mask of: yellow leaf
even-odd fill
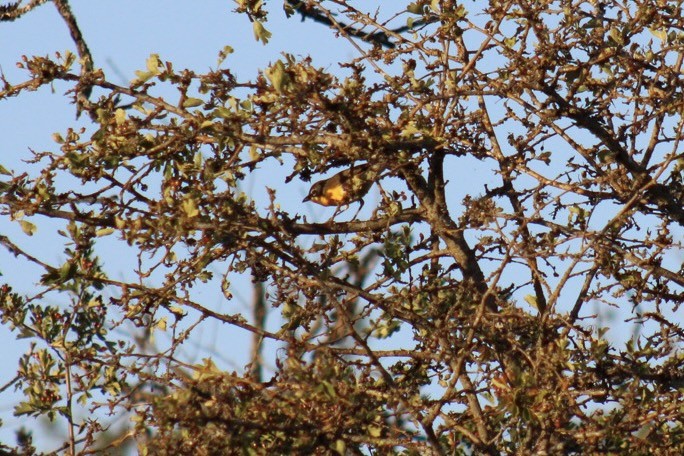
[[[381,436],[381,428],[376,426],[369,426],[368,428],[368,432],[370,436],[376,438]]]
[[[199,215],[199,211],[196,204],[195,200],[191,198],[187,198],[183,201],[182,206],[182,208],[185,213],[189,218],[193,218],[198,216]]]
[[[167,329],[167,321],[166,317],[162,317],[155,325],[156,329],[158,329],[164,331]]]
[[[20,224],[22,229],[27,235],[31,236],[37,231],[37,227],[32,223],[28,221],[24,220],[20,220]]]
[[[107,236],[111,234],[115,231],[114,228],[104,228],[96,230],[96,236],[100,237],[105,236]]]
[[[335,443],[335,450],[338,454],[343,455],[347,454],[346,453],[346,446],[345,442],[342,439],[338,439]]]
[[[260,155],[256,146],[252,145],[251,144],[249,151],[249,155],[251,160],[256,160],[258,159]]]
[[[148,71],[155,74],[159,74],[159,67],[161,66],[161,62],[158,54],[151,54],[148,58],[146,62],[146,66]]]
[[[181,307],[177,306],[169,306],[168,309],[175,317],[180,318],[184,317],[187,313]]]
[[[287,87],[289,82],[289,77],[286,72],[285,67],[282,61],[278,60],[277,62],[265,71],[267,77],[270,81],[275,89],[279,93],[283,93]]]
[[[668,41],[667,40],[667,31],[662,29],[658,30],[650,29],[649,27],[649,31],[660,40],[664,42]]]
[[[422,14],[423,12],[423,7],[418,4],[418,2],[414,2],[416,3],[410,3],[407,7],[407,11],[414,14]]]
[[[156,75],[154,72],[135,70],[136,79],[133,81],[137,83],[140,82],[144,82],[150,79]]]
[[[234,51],[232,47],[227,45],[219,52],[218,62],[217,60],[217,66],[220,66],[229,54],[232,54]]]
[[[117,125],[119,125],[123,124],[126,120],[126,112],[122,109],[120,108],[115,111],[115,121]]]
[[[260,21],[255,21],[253,24],[253,29],[255,38],[257,41],[261,41],[265,44],[267,44],[272,35],[263,25]]]
[[[201,105],[205,102],[203,100],[196,98],[187,98],[183,103],[183,107],[187,108],[192,107],[196,107]]]

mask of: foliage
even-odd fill
[[[34,343],[18,364],[16,384],[26,396],[14,413],[66,421],[71,453],[101,447],[105,416],[78,417],[76,407],[132,415],[136,424],[113,447],[134,436],[143,454],[677,454],[684,452],[682,330],[677,314],[684,297],[682,238],[684,219],[683,93],[684,19],[681,2],[586,1],[392,2],[376,11],[358,10],[352,2],[284,2],[286,15],[315,21],[352,45],[357,54],[337,68],[319,68],[311,58],[286,54],[250,80],[240,81],[230,69],[230,47],[220,50],[219,67],[200,75],[153,54],[131,85],[115,84],[93,61],[65,0],[55,2],[74,37],[78,55],[28,56],[18,64],[27,71],[25,81],[5,82],[0,101],[61,80],[71,84],[73,103],[90,125],[55,134],[56,150],[34,153],[34,175],[4,169],[0,189],[1,214],[19,222],[26,235],[42,236],[39,215],[62,222],[66,259],[62,265],[29,254],[17,239],[0,238],[8,252],[43,269],[39,292],[24,296],[9,282],[0,288],[1,322]],[[367,215],[338,210],[328,221],[312,222],[298,211],[283,208],[295,182],[365,161],[378,170],[379,200]],[[208,359],[199,364],[180,355],[211,321],[252,336],[251,363],[231,373]],[[242,192],[246,179],[278,165],[288,169],[287,185],[269,189],[266,205]],[[213,290],[230,303],[243,275],[250,275],[256,295],[250,312],[219,310],[200,290]],[[263,2],[238,1],[237,11],[253,21],[256,40],[277,47]],[[132,275],[119,279],[106,266],[113,252],[97,247],[105,238],[136,254]],[[615,310],[615,324],[634,331],[633,338],[611,339],[602,322],[609,308]],[[15,5],[2,7],[2,19],[18,19],[25,11]],[[167,347],[157,347],[150,339],[160,332],[171,338]],[[126,337],[118,328],[135,328],[142,337]]]

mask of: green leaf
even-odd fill
[[[67,262],[60,267],[58,271],[59,277],[59,281],[62,283],[72,279],[75,275],[77,271],[76,267],[72,262]]]
[[[176,318],[180,318],[185,317],[186,313],[183,308],[182,308],[178,306],[169,306],[168,309]]]
[[[285,67],[282,61],[278,60],[277,62],[265,71],[266,76],[270,81],[275,89],[279,93],[283,93],[287,87],[289,80],[289,78],[286,72]]]
[[[159,330],[164,331],[167,329],[167,319],[166,317],[162,317],[157,322],[156,321],[155,328]]]
[[[346,446],[345,442],[341,439],[337,439],[335,443],[335,448],[334,448],[337,453],[341,455],[345,455],[346,453]]]
[[[217,66],[220,66],[226,58],[226,57],[234,52],[234,49],[230,46],[227,45],[223,47],[223,49],[219,52],[219,56],[217,62]]]
[[[322,384],[326,394],[331,398],[334,399],[338,397],[337,393],[335,389],[331,383],[327,381],[323,381]]]
[[[151,54],[146,61],[146,67],[148,71],[157,74],[159,74],[159,67],[161,66],[161,62],[158,54]]]
[[[196,107],[201,105],[205,102],[201,99],[195,98],[187,98],[183,103],[183,107],[185,108]]]
[[[503,40],[504,45],[509,48],[513,48],[518,42],[519,41],[519,37],[517,36],[510,36],[512,37],[508,37]]]
[[[640,440],[646,440],[656,426],[654,422],[653,421],[649,421],[649,422],[645,424],[639,429],[632,434],[634,437]]]
[[[380,437],[382,433],[382,429],[380,427],[374,426],[369,426],[368,428],[368,432],[371,437],[376,438]]]
[[[410,137],[415,135],[415,134],[420,132],[420,130],[416,127],[416,123],[414,121],[410,121],[400,133],[402,137]]]
[[[613,163],[615,162],[615,158],[617,155],[614,151],[607,149],[603,149],[598,152],[598,156],[599,162],[604,163]]]
[[[14,410],[14,416],[19,416],[29,414],[35,411],[35,408],[31,403],[27,402],[21,402],[16,406]]]
[[[263,25],[260,21],[255,21],[253,24],[253,29],[255,38],[257,41],[261,41],[265,44],[267,44],[272,35]]]
[[[192,198],[186,198],[182,204],[182,208],[188,218],[193,218],[199,216],[199,211],[197,207],[196,201]]]
[[[533,295],[529,294],[524,297],[525,302],[526,302],[530,305],[536,309],[538,308],[537,298]]]
[[[249,151],[249,155],[251,160],[255,161],[259,159],[260,155],[259,153],[259,149],[255,145],[251,145]]]
[[[407,6],[407,11],[411,13],[420,15],[423,14],[423,7],[416,2],[412,3]]]
[[[619,45],[623,45],[624,44],[624,40],[623,36],[621,32],[618,28],[611,28],[610,33],[609,31],[609,36],[615,43]]]
[[[152,78],[152,77],[157,76],[155,72],[144,71],[136,70],[135,73],[136,77],[134,81],[136,83],[145,82]]]
[[[217,117],[219,117],[227,119],[232,118],[232,114],[230,110],[227,108],[223,107],[219,107],[214,110],[212,114]]]
[[[661,41],[666,42],[667,40],[667,31],[663,29],[657,30],[649,28],[649,31],[657,38]]]
[[[96,236],[99,237],[107,236],[115,232],[114,228],[104,228],[96,230]]]
[[[37,227],[32,223],[28,221],[24,220],[20,220],[20,224],[22,229],[24,233],[30,236],[34,236],[32,235],[37,231]]]
[[[115,121],[117,125],[119,125],[123,124],[126,120],[126,112],[122,109],[120,108],[115,111]]]
[[[151,54],[146,61],[146,71],[137,70],[135,71],[136,79],[133,81],[137,83],[145,82],[155,76],[159,75],[161,72],[161,62],[159,58],[158,54]]]

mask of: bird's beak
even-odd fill
[[[310,201],[311,197],[310,193],[309,195],[306,196],[302,201],[302,202],[306,202]]]

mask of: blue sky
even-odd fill
[[[274,34],[269,45],[255,42],[251,24],[245,16],[232,13],[235,3],[223,0],[207,0],[200,2],[149,0],[144,1],[108,0],[73,0],[70,5],[92,53],[96,67],[102,68],[113,82],[124,84],[135,77],[134,70],[145,69],[145,62],[149,55],[155,53],[163,60],[172,61],[176,69],[187,68],[200,72],[215,68],[219,51],[228,44],[236,50],[221,66],[229,68],[241,79],[251,79],[284,51],[300,55],[313,55],[315,64],[325,67],[352,53],[342,40],[336,40],[320,26],[297,20],[285,21],[283,11],[277,8],[266,26]],[[76,125],[73,107],[63,95],[68,86],[55,83],[52,88],[42,87],[39,91],[0,101],[0,128],[3,138],[0,144],[0,164],[19,173],[27,168],[21,161],[30,157],[30,150],[57,150],[51,134]],[[16,21],[0,23],[0,68],[10,83],[20,82],[26,74],[15,65],[23,56],[44,56],[75,49],[66,27],[52,3],[48,2]],[[55,224],[41,225],[41,219],[33,219],[40,231],[31,238],[22,233],[18,223],[2,218],[0,222],[0,233],[16,241],[25,248],[56,264],[63,258],[62,241],[54,230],[62,227]],[[17,291],[31,293],[37,280],[37,270],[7,254],[6,249],[0,249],[0,271],[7,282],[12,283]],[[11,416],[15,397],[6,391],[0,397],[0,418],[4,422],[0,432],[0,442],[10,443],[14,441],[13,429],[23,424],[34,430],[40,449],[50,449],[50,436],[43,434],[28,420]],[[16,359],[29,348],[26,341],[19,340],[4,326],[0,326],[0,344],[4,346],[0,371],[0,386],[13,378],[17,366]],[[126,260],[115,255],[107,259],[105,249],[100,257],[105,257],[108,271],[125,276]],[[197,346],[215,344],[227,334],[216,327],[216,332],[205,334],[205,340],[196,342]],[[240,368],[245,362],[224,353],[217,353],[225,364]],[[300,200],[305,188],[303,183],[292,189],[293,196]],[[237,301],[248,302],[250,297],[248,289],[244,298],[236,290]],[[281,176],[272,176],[275,185]]]
[[[101,67],[113,82],[124,83],[134,78],[135,70],[144,69],[149,54],[158,54],[162,60],[172,61],[176,69],[188,68],[202,73],[216,66],[218,52],[228,44],[236,50],[222,63],[242,80],[253,79],[259,71],[281,57],[281,51],[299,56],[312,55],[314,65],[337,71],[336,62],[346,60],[357,54],[347,42],[336,38],[323,26],[295,18],[285,21],[279,2],[272,2],[275,6],[266,27],[274,34],[268,46],[255,41],[248,17],[231,13],[235,3],[224,0],[207,0],[200,2],[161,0],[132,1],[128,0],[72,0],[72,8],[90,48],[96,67]],[[63,95],[67,85],[55,84],[52,88],[44,87],[35,93],[23,94],[18,98],[0,101],[0,164],[19,172],[27,167],[20,161],[29,158],[29,150],[57,150],[51,135],[76,125],[73,107]],[[20,82],[25,74],[14,65],[23,55],[48,55],[75,49],[66,27],[52,4],[48,2],[15,22],[0,23],[0,68],[9,82]],[[267,182],[269,186],[281,188],[285,209],[302,211],[310,218],[328,219],[333,210],[301,205],[308,184],[294,180],[285,189],[284,181],[290,170],[279,166],[261,170],[261,176],[247,182],[246,192],[265,201],[265,187],[255,182]],[[56,264],[62,259],[62,241],[54,232],[55,225],[42,226],[37,219],[38,235],[28,238],[16,223],[0,218],[0,233]],[[450,195],[455,210],[465,193],[478,193],[469,184],[489,171],[484,163],[461,158],[452,180],[460,183]],[[30,293],[36,281],[35,269],[18,263],[0,247],[0,271],[18,291]],[[25,341],[18,341],[4,326],[0,326],[0,344],[4,345],[0,378],[0,386],[12,378],[16,369],[16,359],[28,349]],[[0,430],[0,442],[12,443],[14,428],[25,421],[11,415],[14,398],[5,393],[0,396],[0,418],[5,424]],[[101,257],[106,260],[108,272],[125,278],[128,258],[124,254],[107,257],[107,252],[115,252],[116,243],[103,240]],[[203,334],[204,340],[192,342],[200,354],[202,346],[231,346],[233,334],[223,325]],[[236,350],[233,354],[216,351],[223,365],[240,369],[245,363]],[[237,289],[235,302],[227,304],[232,312],[248,306],[251,290],[245,286],[244,293]],[[367,203],[363,213],[370,213],[373,205]],[[629,327],[621,326],[617,331],[629,332]],[[49,442],[43,439],[42,444],[49,448]],[[371,193],[370,200],[377,197],[377,193]]]
[[[144,69],[147,57],[157,53],[162,61],[171,61],[176,69],[188,68],[200,73],[216,67],[218,54],[227,44],[235,50],[222,64],[242,80],[254,79],[259,72],[287,52],[299,57],[311,56],[315,65],[336,73],[338,62],[348,60],[358,54],[346,41],[334,37],[328,29],[311,21],[302,22],[298,16],[287,21],[277,1],[266,25],[273,35],[268,45],[255,41],[251,24],[246,16],[233,14],[234,2],[222,0],[195,2],[160,0],[133,1],[119,0],[72,0],[72,9],[93,56],[95,67],[103,69],[110,81],[124,85],[135,77],[135,71]],[[58,150],[51,134],[64,131],[68,128],[87,124],[84,118],[76,120],[73,107],[63,93],[72,87],[56,82],[52,87],[43,87],[35,93],[24,93],[19,97],[0,101],[0,128],[4,135],[0,147],[0,164],[18,173],[28,170],[34,174],[37,168],[28,166],[22,161],[31,158],[30,151]],[[55,52],[76,51],[67,29],[52,3],[48,2],[14,22],[0,23],[0,68],[10,84],[22,81],[27,73],[15,66],[24,56],[54,56]],[[284,209],[306,214],[309,220],[329,218],[334,210],[300,203],[310,184],[295,180],[285,186],[285,178],[292,170],[287,166],[268,163],[247,180],[244,190],[257,201],[266,202],[266,186],[278,188]],[[185,346],[185,358],[198,362],[209,352],[221,367],[240,371],[247,361],[248,341],[244,332],[215,323]],[[17,222],[0,217],[0,232],[16,242],[29,252],[57,266],[64,260],[64,239],[56,233],[65,224],[38,217],[31,217],[39,230],[32,238],[24,234]],[[51,450],[64,434],[53,434],[29,420],[12,416],[12,410],[20,396],[5,391],[0,397],[0,442],[14,443],[14,429],[23,426],[32,429],[39,450]],[[19,262],[0,247],[0,268],[4,281],[11,283],[16,291],[31,295],[41,271],[25,262]],[[131,278],[130,267],[134,258],[113,237],[98,239],[98,254],[108,273],[114,279]],[[242,278],[236,278],[233,291],[236,298],[228,303],[212,290],[197,290],[200,299],[204,298],[216,310],[233,313],[250,310],[251,286]],[[18,358],[28,350],[28,340],[19,340],[4,326],[0,326],[0,342],[3,346],[3,363],[0,367],[0,385],[6,384],[15,375]],[[378,197],[377,190],[373,190],[361,215],[370,214]],[[463,169],[464,176],[476,174],[477,163],[473,160],[472,169]],[[158,344],[169,342],[160,334]],[[388,2],[394,11],[398,9],[396,2]],[[131,328],[118,328],[122,333]],[[272,353],[276,346],[267,347]]]

